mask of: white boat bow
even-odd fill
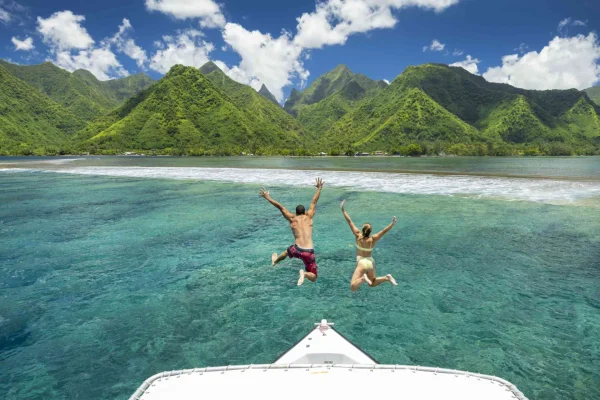
[[[378,364],[374,359],[335,330],[328,321],[324,320],[306,336],[271,364],[214,367],[166,372],[155,375],[144,382],[129,400],[193,400],[206,398],[215,399],[254,399],[269,400],[274,399],[299,400],[314,396],[345,400],[370,398],[391,399],[413,399],[426,400],[430,399],[491,400],[527,399],[513,384],[498,377],[438,368]]]

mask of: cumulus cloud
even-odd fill
[[[209,61],[209,55],[214,49],[213,44],[203,40],[203,34],[199,31],[190,29],[185,31],[181,31],[175,36],[164,35],[162,42],[156,43],[158,49],[154,55],[150,58],[150,68],[161,73],[166,73],[173,65],[180,64],[189,66],[200,67]]]
[[[564,36],[568,34],[568,27],[573,26],[578,26],[583,27],[587,26],[587,22],[586,22],[579,20],[573,20],[573,18],[566,18],[560,21],[557,29],[559,33],[559,34]]]
[[[199,19],[200,26],[204,28],[214,28],[223,27],[226,22],[225,18],[221,10],[220,5],[212,0],[145,0],[146,8],[150,11],[157,11],[171,16],[177,19]]]
[[[101,41],[99,45],[95,46],[95,42],[81,23],[85,21],[85,16],[77,15],[68,10],[53,13],[49,18],[37,17],[37,30],[42,36],[43,40],[50,48],[50,54],[54,56],[53,62],[58,66],[69,71],[80,69],[88,70],[100,80],[105,80],[129,75],[110,48],[113,43],[111,39]],[[115,37],[125,32],[128,28],[122,25]]]
[[[298,32],[294,40],[296,44],[306,49],[321,48],[326,45],[344,44],[350,35],[358,33],[364,33],[374,29],[391,28],[398,22],[391,11],[409,7],[418,7],[432,10],[439,12],[459,2],[459,0],[327,0],[318,3],[314,12],[310,13],[305,13],[297,19],[298,23],[297,28]]]
[[[591,33],[587,36],[581,35],[566,38],[556,37],[539,52],[533,51],[521,56],[517,54],[509,55],[502,58],[502,66],[489,68],[483,77],[489,81],[509,84],[516,87],[541,90],[550,89],[584,89],[592,86],[600,81],[600,45],[596,33]]]
[[[293,77],[299,78],[301,82],[305,82],[310,73],[304,69],[301,58],[303,48],[294,43],[289,33],[284,32],[278,37],[273,37],[269,34],[264,34],[258,31],[248,31],[239,24],[227,23],[223,32],[223,38],[228,45],[242,57],[239,66],[225,69],[229,76],[240,82],[248,84],[258,90],[264,84],[269,87],[278,102],[283,100],[283,93],[282,88],[290,84]]]
[[[392,12],[407,7],[418,7],[440,12],[457,3],[461,0],[324,0],[318,2],[314,11],[302,14],[297,20],[297,32],[294,37],[289,33],[284,31],[278,38],[258,31],[249,31],[238,24],[227,23],[223,31],[223,38],[229,46],[241,56],[242,60],[239,65],[230,68],[223,64],[222,69],[233,79],[250,85],[257,90],[264,83],[279,101],[283,101],[283,87],[291,84],[293,79],[298,78],[303,86],[310,73],[304,68],[302,61],[309,58],[308,51],[330,45],[344,44],[351,35],[370,31],[375,29],[392,28],[398,22]]]
[[[462,61],[451,64],[449,65],[455,67],[460,67],[464,69],[473,74],[478,75],[479,70],[478,69],[478,65],[480,62],[480,60],[476,58],[473,58],[469,55],[468,54],[466,60]]]
[[[384,82],[388,85],[390,85],[390,81],[386,79],[383,79]]]
[[[23,40],[20,40],[16,37],[12,37],[11,41],[15,47],[16,52],[17,51],[28,51],[33,50],[35,46],[33,44],[33,38],[29,37]]]
[[[54,63],[60,67],[69,71],[73,71],[79,69],[84,69],[89,71],[93,74],[100,80],[108,80],[117,77],[123,77],[129,74],[122,66],[110,48],[106,46],[93,49],[88,49],[79,51],[74,54],[69,51],[58,51]]]
[[[442,43],[436,39],[434,39],[431,44],[431,45],[423,47],[423,52],[425,52],[429,50],[432,51],[437,51],[435,52],[443,51],[445,48],[445,44]]]
[[[129,33],[133,28],[129,20],[124,18],[121,25],[119,27],[119,31],[109,40],[116,46],[118,51],[125,54],[132,59],[136,61],[138,67],[143,68],[148,59],[146,52],[136,44],[134,40],[128,37]]]
[[[76,15],[72,12],[67,10],[65,11],[56,12],[46,19],[39,17],[37,19],[37,29],[42,35],[44,42],[51,46],[61,50],[78,49],[86,49],[94,44],[94,40],[90,36],[85,28],[81,26],[81,22],[85,21],[85,17],[81,15]]]

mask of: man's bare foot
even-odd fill
[[[300,286],[303,284],[305,277],[305,271],[303,270],[299,270],[299,279],[297,285]]]
[[[366,274],[364,276],[363,274],[363,278],[362,276],[364,283],[365,281],[368,285],[372,285],[372,281],[370,280],[369,279]]]
[[[386,276],[388,280],[392,285],[396,286],[398,285],[396,281],[391,274],[387,274]]]
[[[277,253],[273,253],[272,256],[272,265],[274,266],[276,263],[276,261],[278,257]]]

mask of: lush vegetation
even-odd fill
[[[600,153],[600,107],[592,102],[596,87],[585,93],[576,90],[529,91],[502,84],[491,83],[460,68],[431,64],[408,68],[389,85],[354,73],[342,65],[319,78],[303,92],[293,91],[283,109],[264,85],[259,92],[232,80],[213,63],[208,63],[199,70],[190,67],[176,66],[162,79],[155,83],[143,74],[101,83],[90,72],[81,70],[70,73],[48,63],[35,66],[18,66],[0,61],[0,154],[70,154],[74,153],[115,154],[131,151],[148,154],[189,155],[234,155],[244,153],[263,155],[309,155],[324,152],[333,155],[378,151],[405,156],[434,155],[488,155],[497,156],[520,155],[592,155]]]
[[[142,74],[114,80],[102,82],[89,72],[84,70],[78,70],[72,73],[60,68],[49,62],[38,65],[31,65],[25,66],[13,64],[0,60],[0,65],[4,66],[12,75],[20,79],[44,93],[53,100],[62,105],[73,114],[79,118],[88,121],[100,117],[119,105],[129,98],[152,84],[152,79]]]
[[[0,65],[0,154],[11,154],[24,155],[60,152],[60,144],[64,143],[73,135],[84,126],[84,122],[79,119],[61,105],[55,102],[43,93],[10,74],[4,66]]]
[[[365,151],[381,150],[392,151],[400,146],[405,146],[411,143],[429,144],[439,142],[439,152],[451,153],[500,155],[509,154],[524,154],[527,148],[536,148],[540,154],[567,153],[594,153],[600,144],[599,110],[583,93],[576,90],[560,91],[526,91],[507,85],[491,83],[462,69],[439,65],[430,64],[416,67],[410,67],[377,95],[364,101],[346,114],[323,133],[321,143],[322,147],[337,152],[349,148]],[[554,148],[550,143],[560,143],[565,149],[561,152]],[[532,155],[538,152],[531,150]]]
[[[273,152],[277,149],[292,149],[303,147],[305,136],[295,120],[278,107],[252,89],[231,80],[219,70],[213,70],[206,76],[195,68],[178,65],[173,67],[165,77],[106,116],[94,122],[76,136],[74,140],[82,149],[94,153],[106,151],[124,151],[128,149],[152,149],[157,150],[174,149],[178,153],[208,154],[215,152],[237,154],[244,152]]]
[[[374,95],[388,85],[382,81],[375,81],[363,75],[355,74],[345,65],[339,65],[333,70],[316,79],[304,92],[298,92],[294,88],[284,106],[285,110],[294,115],[298,115],[301,109],[306,106],[318,103],[323,100],[341,90],[350,83],[354,82],[363,92],[360,97],[367,95]],[[356,89],[350,88],[350,92]]]
[[[301,125],[318,136],[331,128],[334,124],[351,110],[361,104],[365,99],[373,97],[388,85],[382,81],[375,81],[361,74],[355,74],[344,65],[341,65],[319,78],[303,92],[293,92],[284,107],[287,111],[296,116]]]
[[[585,91],[593,102],[595,102],[596,105],[600,106],[600,86],[596,86],[591,88],[585,90]]]

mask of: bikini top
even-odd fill
[[[375,249],[373,248],[365,248],[361,247],[357,242],[356,244],[356,248],[359,250],[367,252],[371,252]]]

